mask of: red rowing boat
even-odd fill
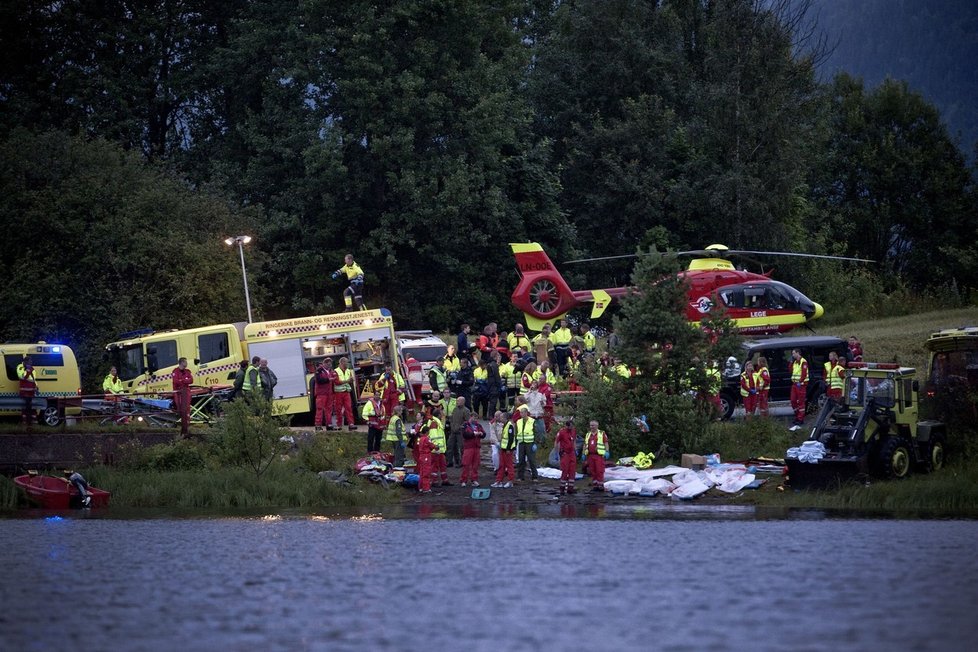
[[[82,497],[77,487],[64,478],[39,475],[22,475],[14,478],[14,483],[25,491],[29,499],[45,509],[60,510],[65,510],[75,507],[82,507]],[[89,486],[87,490],[91,498],[89,507],[108,507],[110,492]]]

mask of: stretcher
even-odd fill
[[[89,398],[81,400],[83,416],[98,418],[100,424],[126,424],[137,422],[156,427],[169,427],[179,425],[181,419],[179,413],[174,409],[173,393],[157,393],[155,394],[126,394],[105,398]],[[223,404],[230,399],[233,389],[229,386],[197,387],[191,386],[190,423],[196,425],[211,425],[223,415]]]

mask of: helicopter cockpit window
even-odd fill
[[[732,308],[741,308],[745,307],[745,290],[743,286],[731,286],[720,290],[720,297],[726,306]]]
[[[798,308],[798,302],[791,291],[789,287],[780,283],[772,282],[765,287],[766,293],[767,308],[778,310],[792,310]]]
[[[761,287],[749,287],[744,290],[745,296],[745,307],[752,309],[762,309],[767,308],[767,292],[765,288]]]

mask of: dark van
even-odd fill
[[[779,337],[746,341],[742,342],[743,352],[734,365],[730,360],[724,371],[724,383],[720,396],[724,419],[729,419],[741,401],[739,379],[747,360],[757,363],[757,359],[762,356],[767,359],[771,380],[769,402],[790,401],[791,377],[790,366],[793,349],[798,348],[808,363],[810,377],[807,392],[808,411],[814,411],[826,389],[823,379],[825,363],[831,351],[836,351],[842,361],[848,358],[848,347],[846,341],[836,337],[822,336],[803,336],[799,337]]]

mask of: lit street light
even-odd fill
[[[251,236],[243,235],[245,236],[227,237],[224,241],[229,247],[238,244],[241,263],[248,318],[248,322],[252,324],[252,315],[249,290],[244,258],[243,253],[243,245],[251,242]]]

